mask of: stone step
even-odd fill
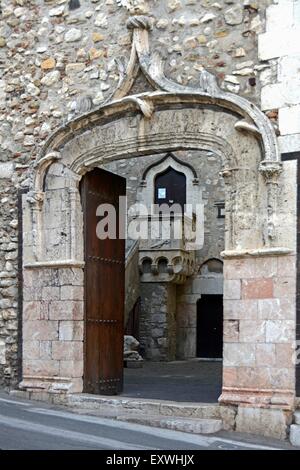
[[[82,394],[68,396],[67,406],[92,414],[116,418],[139,417],[158,416],[173,419],[182,418],[186,419],[209,420],[216,420],[221,422],[225,430],[233,430],[235,421],[235,416],[236,412],[231,408],[214,403],[181,403],[163,400],[147,399],[140,399],[121,396],[116,397],[112,397]]]
[[[290,436],[289,436],[291,444],[294,446],[299,446],[300,448],[300,425],[296,424],[292,424],[290,428]]]
[[[214,434],[222,430],[222,421],[215,419],[201,419],[191,418],[169,417],[158,415],[127,415],[123,416],[118,416],[116,420],[122,421],[167,429],[196,434]]]
[[[114,410],[118,413],[119,411],[137,414],[145,414],[145,413],[158,415],[182,417],[189,417],[205,419],[216,419],[220,418],[220,408],[218,404],[181,403],[163,400],[147,399],[139,399],[120,396],[116,397],[112,397],[84,394],[80,394],[76,395],[70,395],[68,398],[68,405],[84,409],[98,410],[107,408],[111,411]]]

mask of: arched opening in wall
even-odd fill
[[[216,403],[221,393],[222,377],[222,363],[207,364],[197,358],[197,300],[204,291],[201,282],[202,277],[212,276],[221,290],[223,263],[214,257],[208,260],[199,272],[199,260],[207,260],[206,252],[215,253],[217,257],[224,248],[224,218],[219,218],[215,202],[224,200],[224,190],[219,174],[222,162],[218,156],[208,152],[192,150],[188,151],[177,151],[171,154],[146,155],[132,158],[126,166],[123,159],[105,165],[106,169],[127,179],[128,207],[140,200],[149,212],[140,218],[142,224],[148,223],[147,239],[141,239],[138,244],[139,286],[136,290],[132,288],[136,281],[136,276],[131,261],[126,262],[125,283],[131,293],[127,299],[133,307],[128,309],[126,300],[125,313],[124,377],[123,397],[168,400],[170,387],[172,387],[174,400],[181,401]],[[188,250],[186,238],[174,239],[172,230],[166,239],[161,239],[162,231],[156,231],[155,222],[162,220],[157,212],[150,209],[153,203],[162,203],[171,209],[169,222],[171,227],[178,214],[172,211],[172,205],[200,203],[205,196],[205,206],[204,213],[193,214],[194,218],[189,219],[189,215],[185,216],[185,222],[191,226],[198,219],[200,231],[205,229],[208,234],[198,246]],[[138,288],[140,303],[135,311],[133,300]],[[131,211],[127,223],[140,220],[137,215],[131,216]],[[175,187],[178,182],[177,190],[169,193],[168,188]],[[148,229],[153,221],[154,234]],[[159,193],[165,199],[160,202]],[[185,388],[188,379],[189,391]],[[167,197],[173,195],[172,199]]]

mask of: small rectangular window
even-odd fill
[[[166,188],[158,188],[158,199],[166,199]]]
[[[214,204],[217,209],[217,218],[221,219],[225,218],[225,203],[223,202],[218,202]]]

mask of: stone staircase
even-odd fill
[[[76,411],[103,417],[139,424],[186,432],[196,434],[211,434],[216,433],[221,430],[232,430],[234,425],[235,417],[235,413],[226,407],[223,407],[217,404],[181,403],[177,403],[169,401],[142,399],[136,399],[122,396],[116,397],[108,397],[83,394],[78,395],[70,395],[68,398],[68,406],[76,409]]]
[[[300,448],[300,409],[294,413],[293,423],[290,428],[290,441],[293,446],[299,446]]]

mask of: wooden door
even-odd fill
[[[123,387],[123,347],[124,325],[124,296],[125,274],[125,240],[119,238],[120,231],[119,222],[119,196],[126,195],[126,186],[125,179],[103,170],[95,169],[84,176],[81,186],[81,191],[84,219],[85,259],[85,328],[84,393],[113,395],[121,392]],[[117,238],[99,239],[96,232],[96,227],[101,218],[95,214],[100,204],[111,204],[116,208]]]
[[[155,204],[161,205],[162,204],[166,204],[170,206],[174,204],[179,204],[184,212],[184,206],[186,203],[186,176],[170,167],[162,173],[158,175],[155,180]]]
[[[197,303],[197,357],[206,358],[222,358],[223,354],[223,295],[202,295],[200,300]]]

